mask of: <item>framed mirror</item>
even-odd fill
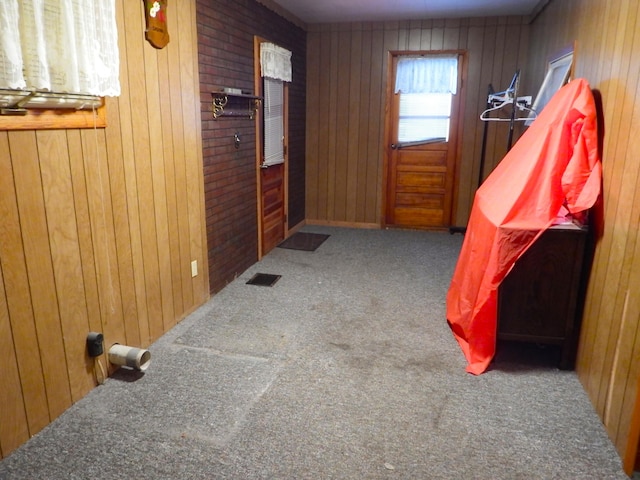
[[[532,106],[533,112],[528,116],[530,117],[524,124],[528,126],[532,124],[536,115],[540,114],[553,95],[564,85],[570,81],[573,75],[573,66],[574,50],[573,46],[561,51],[553,55],[549,62],[545,77]]]

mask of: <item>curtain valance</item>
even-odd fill
[[[260,44],[261,74],[263,77],[267,77],[288,82],[292,82],[292,73],[291,58],[292,52],[276,45],[271,43],[266,42]]]
[[[447,93],[456,94],[457,90],[458,54],[444,55],[414,56],[404,56],[398,59],[396,78],[395,93],[401,92],[406,94],[415,93]]]

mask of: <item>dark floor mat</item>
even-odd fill
[[[297,232],[279,244],[278,247],[282,248],[307,251],[314,251],[331,235],[325,234],[321,234],[302,232]]]
[[[245,282],[250,285],[265,286],[272,287],[281,277],[281,275],[270,274],[262,273],[257,273],[249,281]]]

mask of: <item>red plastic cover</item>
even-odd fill
[[[588,83],[583,79],[576,79],[563,87],[554,95],[542,112],[476,192],[463,244],[447,296],[447,320],[468,362],[467,371],[474,374],[481,374],[487,369],[495,353],[497,322],[497,289],[517,260],[545,229],[552,225],[563,205],[572,214],[589,209],[600,195],[602,169],[598,153],[597,120],[594,99]]]

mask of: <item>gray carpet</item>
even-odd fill
[[[144,375],[122,369],[0,464],[1,479],[343,479],[625,479],[621,463],[574,372],[557,370],[552,349],[502,347],[489,372],[477,377],[465,373],[465,361],[445,322],[444,298],[463,237],[446,233],[307,227],[302,230],[332,235],[315,252],[275,249],[151,347],[152,364]],[[272,288],[245,284],[257,271],[283,276]]]

